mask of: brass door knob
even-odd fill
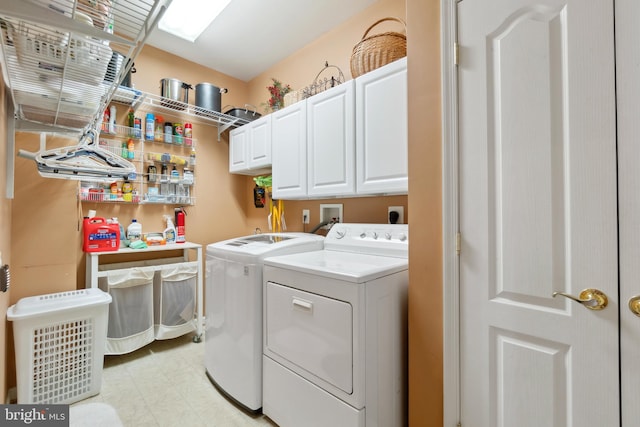
[[[591,310],[602,310],[607,306],[608,302],[608,297],[601,291],[597,289],[588,288],[583,290],[578,297],[565,293],[561,292],[555,292],[551,295],[555,297],[558,295],[568,298],[579,303],[585,307]],[[639,303],[639,309],[640,307],[640,301]]]
[[[631,312],[640,317],[640,294],[629,299],[628,305]]]

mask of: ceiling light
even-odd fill
[[[158,28],[171,34],[189,41],[193,43],[211,23],[224,9],[229,4],[231,0],[172,0],[169,7],[158,24]]]

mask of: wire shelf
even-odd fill
[[[20,119],[51,126],[77,130],[95,126],[122,80],[128,72],[133,60],[143,47],[149,29],[153,28],[169,0],[0,0],[0,21],[2,60],[2,70],[16,108],[16,115]],[[119,54],[120,62],[111,60],[116,58],[115,52]]]

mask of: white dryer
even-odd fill
[[[326,237],[323,250],[265,258],[264,263],[264,346],[263,369],[263,412],[282,427],[322,427],[326,426],[369,427],[404,426],[407,422],[407,298],[408,276],[408,225],[335,224]]]
[[[205,342],[205,366],[208,377],[221,392],[248,411],[257,412],[262,408],[262,326],[263,259],[267,256],[280,255],[323,249],[324,236],[305,233],[266,233],[246,236],[209,244],[206,249]]]

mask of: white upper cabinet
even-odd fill
[[[379,194],[406,194],[408,190],[408,171],[407,90],[406,57],[357,78],[320,93],[272,114],[273,194],[274,199],[287,199],[344,197]]]
[[[354,111],[354,81],[349,81],[307,99],[307,137],[308,197],[350,196],[355,194],[355,134]]]
[[[307,146],[306,142],[307,124],[307,99],[287,107],[272,114],[272,157],[273,163],[272,178],[272,193],[274,199],[286,199],[305,198],[307,194]]]
[[[232,173],[250,175],[259,175],[267,173],[271,173],[272,154],[271,145],[271,116],[268,115],[235,129],[230,132],[229,151],[229,171]]]
[[[357,194],[408,193],[408,136],[407,113],[407,62],[406,57],[356,78],[356,154]]]

